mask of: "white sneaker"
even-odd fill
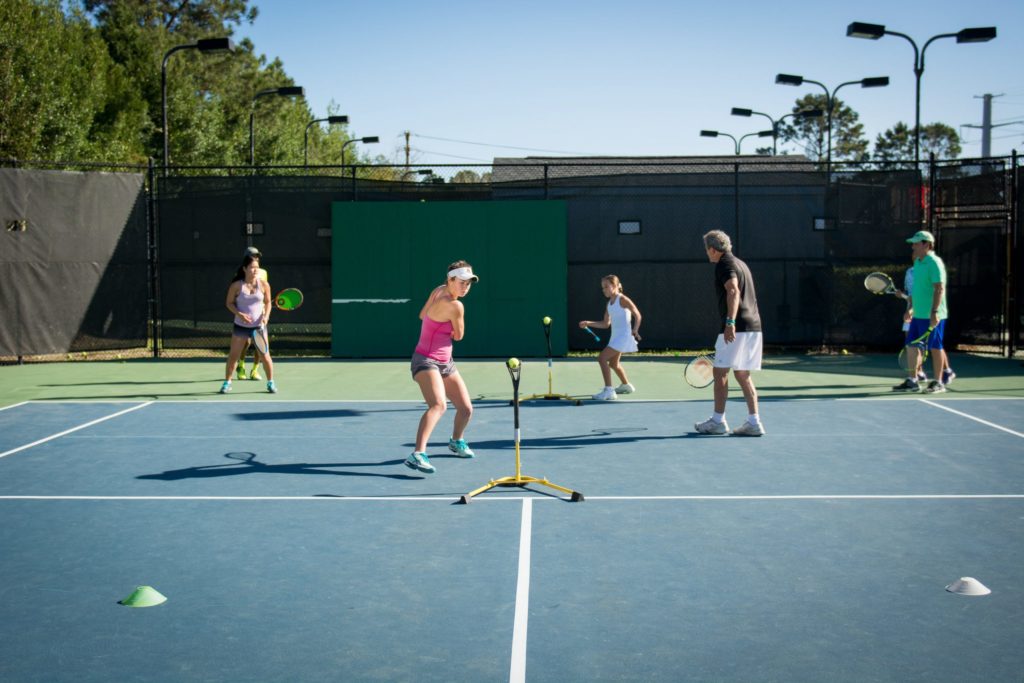
[[[717,422],[713,419],[709,419],[704,422],[695,424],[695,430],[699,433],[703,434],[720,435],[727,434],[729,430],[727,422],[723,419],[721,422]]]
[[[612,401],[616,400],[617,396],[614,389],[610,387],[606,387],[600,392],[592,396],[593,400],[606,401]]]
[[[732,435],[743,436],[752,436],[757,437],[765,435],[766,431],[761,423],[753,424],[748,421],[744,421],[742,425],[732,431]]]
[[[927,393],[942,393],[946,391],[945,385],[937,380],[932,380],[929,384],[925,391]]]
[[[616,394],[630,394],[635,392],[635,387],[630,383],[625,383],[614,389]]]
[[[413,451],[403,463],[408,467],[428,474],[436,472],[436,468],[430,463],[428,455],[424,452],[417,452]]]

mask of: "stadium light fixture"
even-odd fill
[[[204,54],[209,53],[234,52],[234,44],[230,38],[208,38],[199,40],[195,43],[176,46],[167,51],[162,58],[161,77],[162,107],[163,166],[163,172],[166,177],[169,162],[169,142],[167,96],[167,64],[170,56],[176,52],[187,49],[195,49]]]
[[[921,80],[925,67],[925,51],[933,41],[944,38],[955,38],[957,43],[974,43],[987,42],[997,37],[997,27],[988,27],[966,28],[954,33],[939,34],[929,38],[919,50],[917,44],[909,35],[889,30],[883,25],[860,22],[852,22],[847,27],[846,35],[850,37],[877,40],[886,35],[897,36],[909,41],[914,51],[915,96],[914,153],[915,167],[920,164],[920,118]]]
[[[375,136],[367,136],[369,137],[355,138],[351,139],[343,143],[341,156],[342,166],[345,166],[345,149],[351,144],[357,143],[370,144],[379,142],[379,137]],[[355,174],[355,170],[353,168],[353,175]]]
[[[816,80],[808,79],[798,75],[783,74],[779,73],[774,81],[778,84],[799,86],[806,82],[819,86],[824,90],[826,98],[826,107],[825,111],[827,122],[827,173],[831,173],[831,158],[832,146],[831,142],[832,118],[836,93],[843,87],[858,84],[862,87],[883,87],[889,84],[889,77],[874,77],[841,83],[830,91],[826,85]]]
[[[250,166],[255,166],[254,134],[254,121],[255,107],[258,99],[265,96],[278,96],[289,97],[296,96],[300,97],[304,96],[304,88],[297,86],[287,86],[275,88],[267,89],[257,92],[253,98],[250,112],[249,123],[249,128]]]
[[[308,167],[308,138],[309,128],[315,124],[327,121],[328,125],[343,124],[347,124],[349,121],[347,115],[336,115],[314,120],[308,123],[305,129],[304,138],[304,167]]]

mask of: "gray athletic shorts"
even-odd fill
[[[446,363],[430,358],[418,353],[414,353],[411,362],[411,371],[413,378],[419,371],[435,368],[439,371],[442,377],[446,377],[457,371],[454,360],[450,360]]]

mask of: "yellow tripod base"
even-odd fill
[[[579,406],[583,404],[582,400],[566,394],[562,394],[554,393],[552,387],[552,379],[551,360],[549,357],[548,361],[549,365],[548,370],[548,392],[544,394],[535,394],[517,399],[520,401],[525,401],[538,399],[549,400],[566,400],[571,402],[575,405]]]
[[[582,493],[570,489],[553,483],[545,479],[521,475],[493,479],[487,484],[460,497],[460,503],[464,504],[468,504],[472,498],[493,488],[500,486],[517,486],[521,487],[530,484],[537,484],[549,487],[570,495],[571,502],[583,502],[585,499]]]

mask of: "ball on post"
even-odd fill
[[[542,323],[546,326],[551,324],[552,320],[550,317],[546,316],[542,318]]]
[[[507,360],[506,364],[508,368],[513,370],[518,368],[520,365],[520,359],[513,357]]]

